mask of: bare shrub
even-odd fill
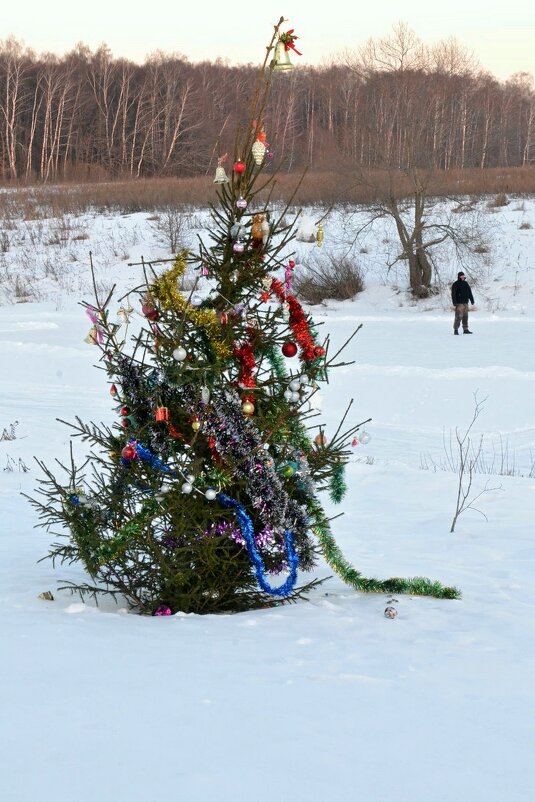
[[[190,224],[189,216],[175,206],[168,205],[157,215],[151,220],[151,224],[162,237],[171,253],[177,253],[184,245],[183,241]]]
[[[317,255],[303,266],[303,270],[298,272],[294,279],[294,288],[296,295],[309,304],[319,304],[328,299],[335,300],[348,300],[364,290],[364,282],[361,267],[346,256],[338,257],[332,253],[326,252],[321,255]]]
[[[507,196],[504,192],[499,192],[494,198],[494,199],[488,202],[487,205],[488,208],[494,208],[503,207],[509,205],[509,200]]]
[[[519,229],[521,230],[525,230],[532,229],[532,224],[528,221],[524,221],[519,225]]]
[[[477,245],[473,248],[473,252],[477,254],[486,254],[490,252],[490,248],[486,245],[482,243]]]
[[[474,495],[472,488],[474,474],[483,449],[483,435],[474,443],[472,436],[472,431],[486,400],[478,401],[477,391],[474,395],[474,410],[472,418],[468,426],[464,432],[460,432],[458,428],[455,429],[455,437],[457,452],[458,465],[457,469],[458,481],[456,504],[451,526],[450,533],[454,532],[458,518],[466,509],[471,509],[480,513],[487,520],[486,515],[474,505],[484,493],[503,488],[499,486],[491,488],[487,482],[482,490]],[[450,454],[453,453],[450,440]]]

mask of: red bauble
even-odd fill
[[[120,414],[123,416],[127,416],[129,413],[129,409],[126,407],[122,407],[120,411]]]
[[[314,348],[314,355],[317,359],[318,358],[324,357],[326,353],[325,349],[321,346],[317,346],[315,347]]]
[[[127,444],[121,451],[121,457],[127,461],[131,461],[137,457],[137,453],[135,449],[131,444]]]
[[[241,174],[245,172],[246,166],[244,162],[240,160],[237,160],[233,165],[233,169],[237,174]]]
[[[116,386],[113,382],[109,389],[110,395],[114,396],[118,393],[117,388]]]
[[[286,341],[282,346],[282,352],[284,356],[288,357],[292,357],[296,355],[298,349],[295,343],[291,341]]]

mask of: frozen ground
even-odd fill
[[[340,344],[360,322],[364,326],[347,350],[356,365],[333,372],[322,403],[329,434],[352,395],[356,421],[372,416],[370,444],[356,447],[347,473],[350,491],[334,531],[347,556],[368,576],[430,576],[463,589],[461,602],[397,596],[395,621],[383,616],[387,596],[357,594],[332,577],[305,602],[279,609],[232,616],[141,618],[110,602],[98,608],[56,591],[57,579],[79,577],[79,568],[38,563],[49,542],[20,491],[32,493],[37,475],[34,454],[48,463],[67,454],[68,432],[55,418],[110,419],[111,410],[103,373],[92,368],[96,352],[82,341],[90,324],[77,302],[87,282],[83,253],[101,243],[99,281],[127,286],[140,274],[125,264],[159,248],[144,216],[88,220],[72,271],[59,287],[53,275],[32,279],[43,300],[2,306],[0,320],[0,430],[17,420],[16,439],[0,441],[0,540],[1,711],[0,798],[6,801],[151,802],[170,798],[195,802],[347,801],[360,798],[376,802],[533,802],[535,608],[534,587],[535,449],[535,283],[533,231],[517,227],[535,215],[535,204],[527,199],[522,210],[503,209],[474,290],[478,308],[471,317],[472,337],[453,337],[447,293],[416,306],[383,278],[383,260],[369,248],[366,292],[354,301],[317,308],[314,315]],[[458,478],[445,467],[444,435],[470,423],[476,394],[485,401],[475,432],[482,436],[487,473],[475,476],[475,490],[488,489],[477,505],[483,515],[467,510],[450,535]],[[14,276],[19,245],[13,245],[4,264]],[[129,251],[114,258],[105,230]],[[53,603],[37,598],[45,589],[54,591]],[[330,575],[324,564],[317,575]]]

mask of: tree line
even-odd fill
[[[150,176],[193,176],[213,172],[218,158],[233,147],[237,127],[245,122],[259,69],[253,65],[230,66],[220,61],[192,63],[182,56],[154,53],[142,64],[114,56],[105,45],[94,51],[82,44],[64,56],[37,55],[14,39],[0,41],[0,179],[5,180],[41,181]],[[289,74],[276,75],[264,121],[268,141],[281,168],[288,172],[308,165],[315,170],[341,170],[376,167],[453,169],[527,166],[535,159],[535,93],[532,76],[523,72],[502,83],[480,68],[453,39],[429,49],[402,23],[385,39],[371,40],[355,52],[350,52],[323,67],[300,66]]]

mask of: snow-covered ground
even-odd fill
[[[33,455],[49,463],[67,456],[68,431],[56,418],[111,419],[105,375],[94,368],[95,350],[83,341],[90,324],[78,302],[91,299],[86,255],[92,250],[100,287],[135,285],[141,270],[126,263],[166,252],[146,214],[41,222],[41,240],[22,225],[8,230],[10,245],[0,256],[0,285],[6,299],[31,302],[5,304],[0,311],[0,432],[16,422],[15,439],[0,441],[0,595],[1,691],[0,798],[6,802],[47,802],[74,799],[78,802],[155,802],[166,799],[229,802],[345,802],[360,798],[375,802],[532,802],[535,797],[534,739],[535,561],[535,230],[519,225],[535,221],[535,200],[524,198],[489,216],[488,251],[468,271],[478,307],[471,315],[472,336],[453,337],[448,292],[417,304],[409,301],[400,269],[387,275],[385,265],[396,245],[391,231],[374,232],[361,255],[367,290],[354,300],[313,309],[336,346],[359,324],[364,325],[345,353],[356,364],[333,372],[322,396],[327,435],[334,429],[349,397],[355,397],[353,423],[371,416],[369,445],[357,445],[347,472],[349,494],[332,529],[345,553],[363,573],[380,577],[425,575],[462,588],[461,602],[396,596],[397,619],[383,617],[388,597],[355,593],[334,576],[313,593],[308,603],[232,616],[142,618],[109,601],[98,607],[56,591],[57,580],[80,578],[80,567],[37,562],[47,551],[49,536],[35,526],[34,512],[20,493],[33,493],[38,472]],[[450,535],[459,477],[447,468],[449,434],[467,427],[474,411],[474,395],[485,402],[474,429],[487,472],[475,475],[474,494],[486,489],[473,510],[465,512]],[[341,246],[341,228],[337,219],[327,226],[325,248]],[[444,282],[452,281],[459,266],[452,260],[440,266]],[[298,244],[298,264],[310,257],[312,245]],[[321,564],[317,575],[327,578],[330,570]],[[55,601],[37,598],[50,589]]]

